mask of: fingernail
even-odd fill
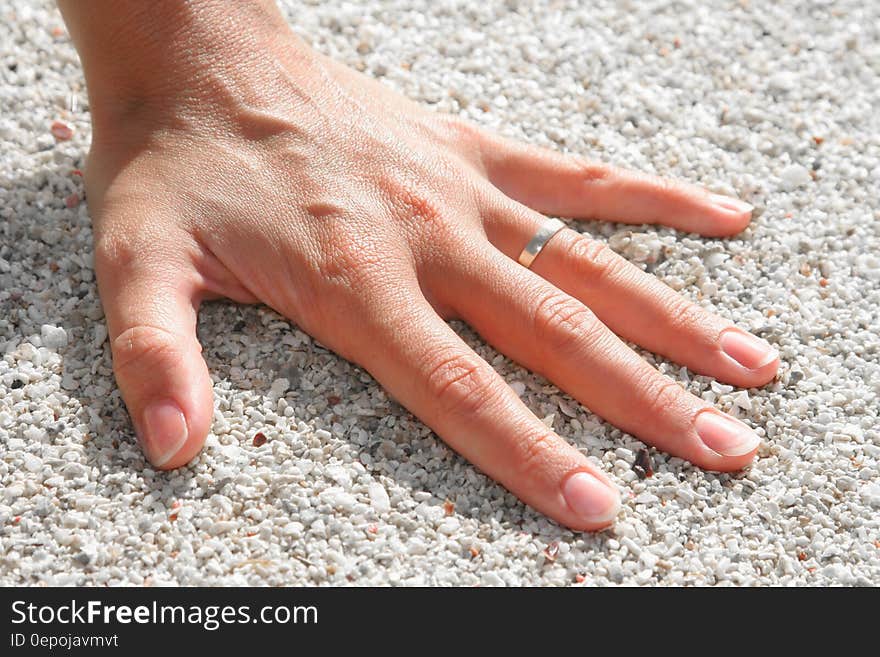
[[[154,467],[161,467],[170,461],[179,451],[187,440],[188,430],[184,414],[178,405],[170,400],[161,400],[150,403],[144,412],[144,428],[143,435],[139,436],[140,441],[145,454]]]
[[[731,329],[722,333],[720,337],[720,345],[723,351],[741,365],[749,369],[759,369],[778,359],[778,352],[761,338],[737,329]]]
[[[760,443],[760,438],[753,430],[743,423],[729,416],[716,411],[711,410],[699,413],[695,420],[695,427],[701,441],[711,450],[723,456],[733,457],[748,454],[757,448]]]
[[[739,213],[750,213],[754,210],[754,206],[738,199],[718,194],[711,194],[710,197],[713,203],[717,206],[723,209]]]
[[[585,472],[578,472],[568,478],[563,487],[563,495],[569,507],[587,523],[606,523],[610,521],[618,514],[620,507],[620,499],[618,493],[595,477]]]

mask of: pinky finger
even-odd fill
[[[484,134],[485,143],[481,149],[483,162],[490,181],[506,195],[539,212],[556,216],[628,223],[646,223],[666,225],[681,230],[711,236],[726,236],[741,232],[751,220],[752,206],[738,199],[711,193],[699,186],[653,175],[627,170],[505,138],[491,133]]]

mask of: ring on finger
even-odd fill
[[[529,269],[535,259],[550,239],[566,226],[564,222],[556,218],[552,218],[544,221],[538,229],[532,238],[523,249],[518,258],[518,262]]]

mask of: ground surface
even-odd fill
[[[527,508],[454,454],[356,368],[318,346],[276,314],[219,302],[201,312],[200,334],[216,388],[215,428],[201,457],[187,468],[167,475],[145,466],[111,375],[109,348],[93,275],[88,210],[77,175],[89,140],[89,116],[81,71],[51,3],[0,1],[0,479],[0,584],[574,584],[880,584],[880,317],[880,4],[873,2],[514,2],[285,2],[291,22],[314,46],[374,75],[422,102],[533,141],[705,184],[718,192],[737,193],[758,206],[754,225],[734,240],[710,240],[647,227],[578,224],[693,298],[761,334],[780,350],[783,363],[778,382],[759,390],[734,390],[647,355],[662,371],[756,427],[767,439],[753,468],[736,476],[705,473],[678,459],[655,454],[656,475],[643,481],[629,468],[641,444],[486,347],[461,325],[456,328],[514,385],[533,410],[603,465],[624,491],[625,506],[615,528],[594,536],[570,533]],[[74,127],[72,140],[58,142],[49,131],[54,119]],[[254,447],[258,430],[269,440]]]

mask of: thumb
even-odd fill
[[[107,320],[115,376],[145,455],[154,467],[167,470],[183,466],[196,455],[204,443],[212,421],[213,397],[211,382],[196,334],[196,323],[200,289],[196,272],[185,260],[174,261],[157,244],[142,250],[116,244],[111,248],[96,249],[95,266],[101,298]]]

